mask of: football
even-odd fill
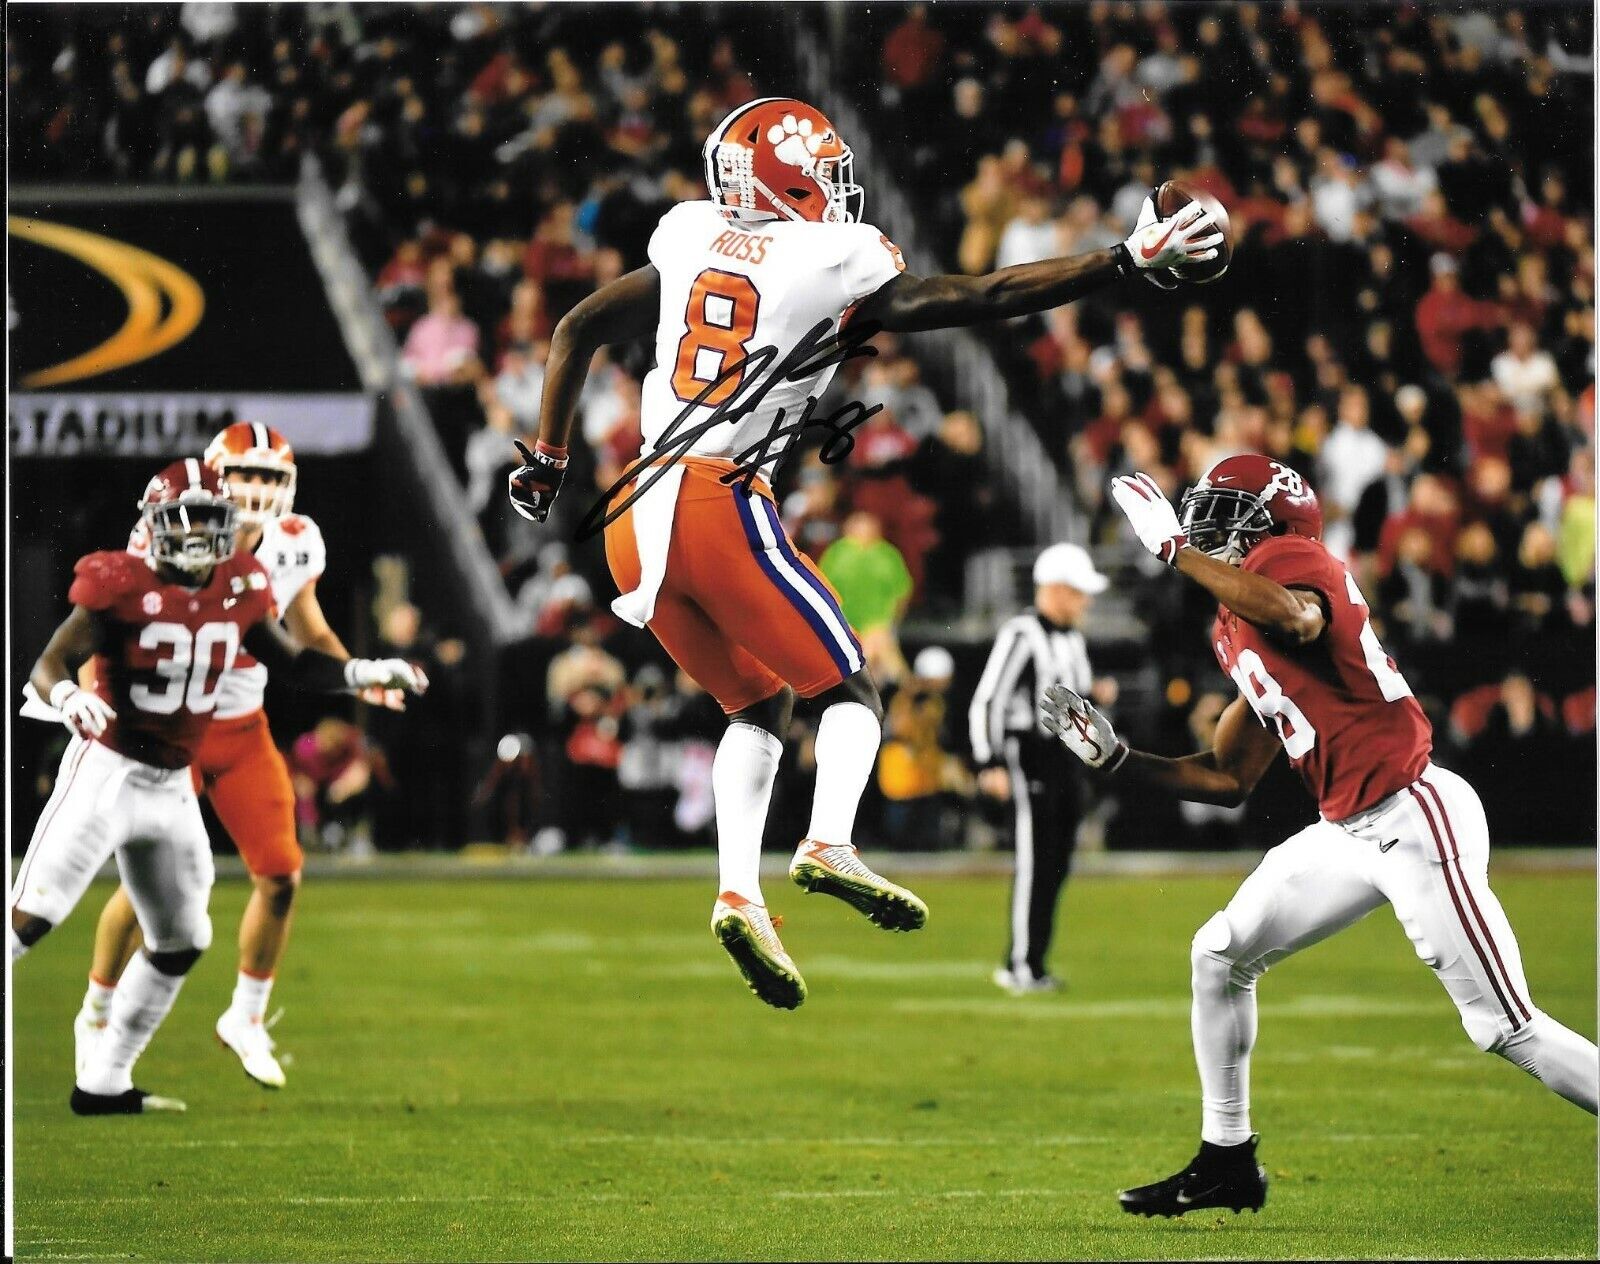
[[[1227,210],[1213,195],[1197,186],[1180,180],[1168,180],[1158,188],[1155,198],[1156,213],[1162,218],[1169,217],[1191,202],[1198,202],[1210,211],[1223,237],[1217,258],[1206,262],[1175,266],[1172,270],[1179,278],[1192,284],[1208,284],[1220,278],[1229,268],[1233,249],[1233,235]]]

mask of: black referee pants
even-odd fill
[[[1005,764],[1010,774],[1015,865],[1009,910],[1009,944],[1005,965],[1012,971],[1024,967],[1037,976],[1049,973],[1046,959],[1056,928],[1058,902],[1070,870],[1081,806],[1081,775],[1068,762],[1069,757],[1056,740],[1031,734],[1008,735],[1004,743]]]

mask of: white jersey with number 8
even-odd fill
[[[774,382],[775,371],[816,326],[824,327],[817,341],[833,336],[854,305],[905,270],[899,249],[873,225],[779,220],[752,223],[727,220],[711,201],[683,202],[662,217],[649,243],[648,256],[660,275],[660,304],[655,367],[646,378],[642,395],[642,429],[645,453],[662,446],[687,455],[746,461],[770,431],[781,408],[784,428],[800,424],[809,397],[820,397],[833,376],[835,365]],[[712,426],[684,447],[687,434],[710,421],[719,405],[748,401],[770,381],[758,404],[745,418]],[[742,362],[768,348],[774,349],[748,367],[757,380],[740,391]],[[779,438],[767,454],[774,459],[789,442]]]

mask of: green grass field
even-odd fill
[[[1273,1185],[1263,1214],[1142,1222],[1117,1210],[1116,1189],[1165,1174],[1191,1155],[1199,1125],[1187,1021],[1188,937],[1237,885],[1231,878],[1083,879],[1068,891],[1065,995],[1015,1001],[989,984],[1005,910],[1000,880],[942,878],[916,883],[933,908],[929,930],[909,937],[879,933],[839,904],[768,879],[768,894],[812,994],[797,1013],[769,1011],[749,996],[707,931],[713,885],[686,881],[332,881],[309,885],[276,999],[288,1008],[277,1035],[294,1060],[285,1092],[259,1091],[211,1041],[210,1025],[227,999],[242,883],[220,885],[213,903],[218,939],[138,1070],[142,1087],[187,1098],[188,1115],[81,1121],[68,1113],[71,1028],[102,888],[18,968],[16,1020],[16,1243],[18,1259],[319,1260],[1042,1258],[1590,1257],[1596,1254],[1596,1123],[1466,1040],[1453,1009],[1387,910],[1271,972],[1262,982],[1255,1112]],[[1497,876],[1539,1004],[1591,1037],[1596,1026],[1594,874]]]

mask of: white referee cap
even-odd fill
[[[1109,579],[1097,571],[1088,552],[1080,546],[1068,543],[1059,543],[1050,546],[1041,552],[1034,565],[1032,576],[1035,585],[1062,584],[1091,595],[1103,592],[1109,585]]]

